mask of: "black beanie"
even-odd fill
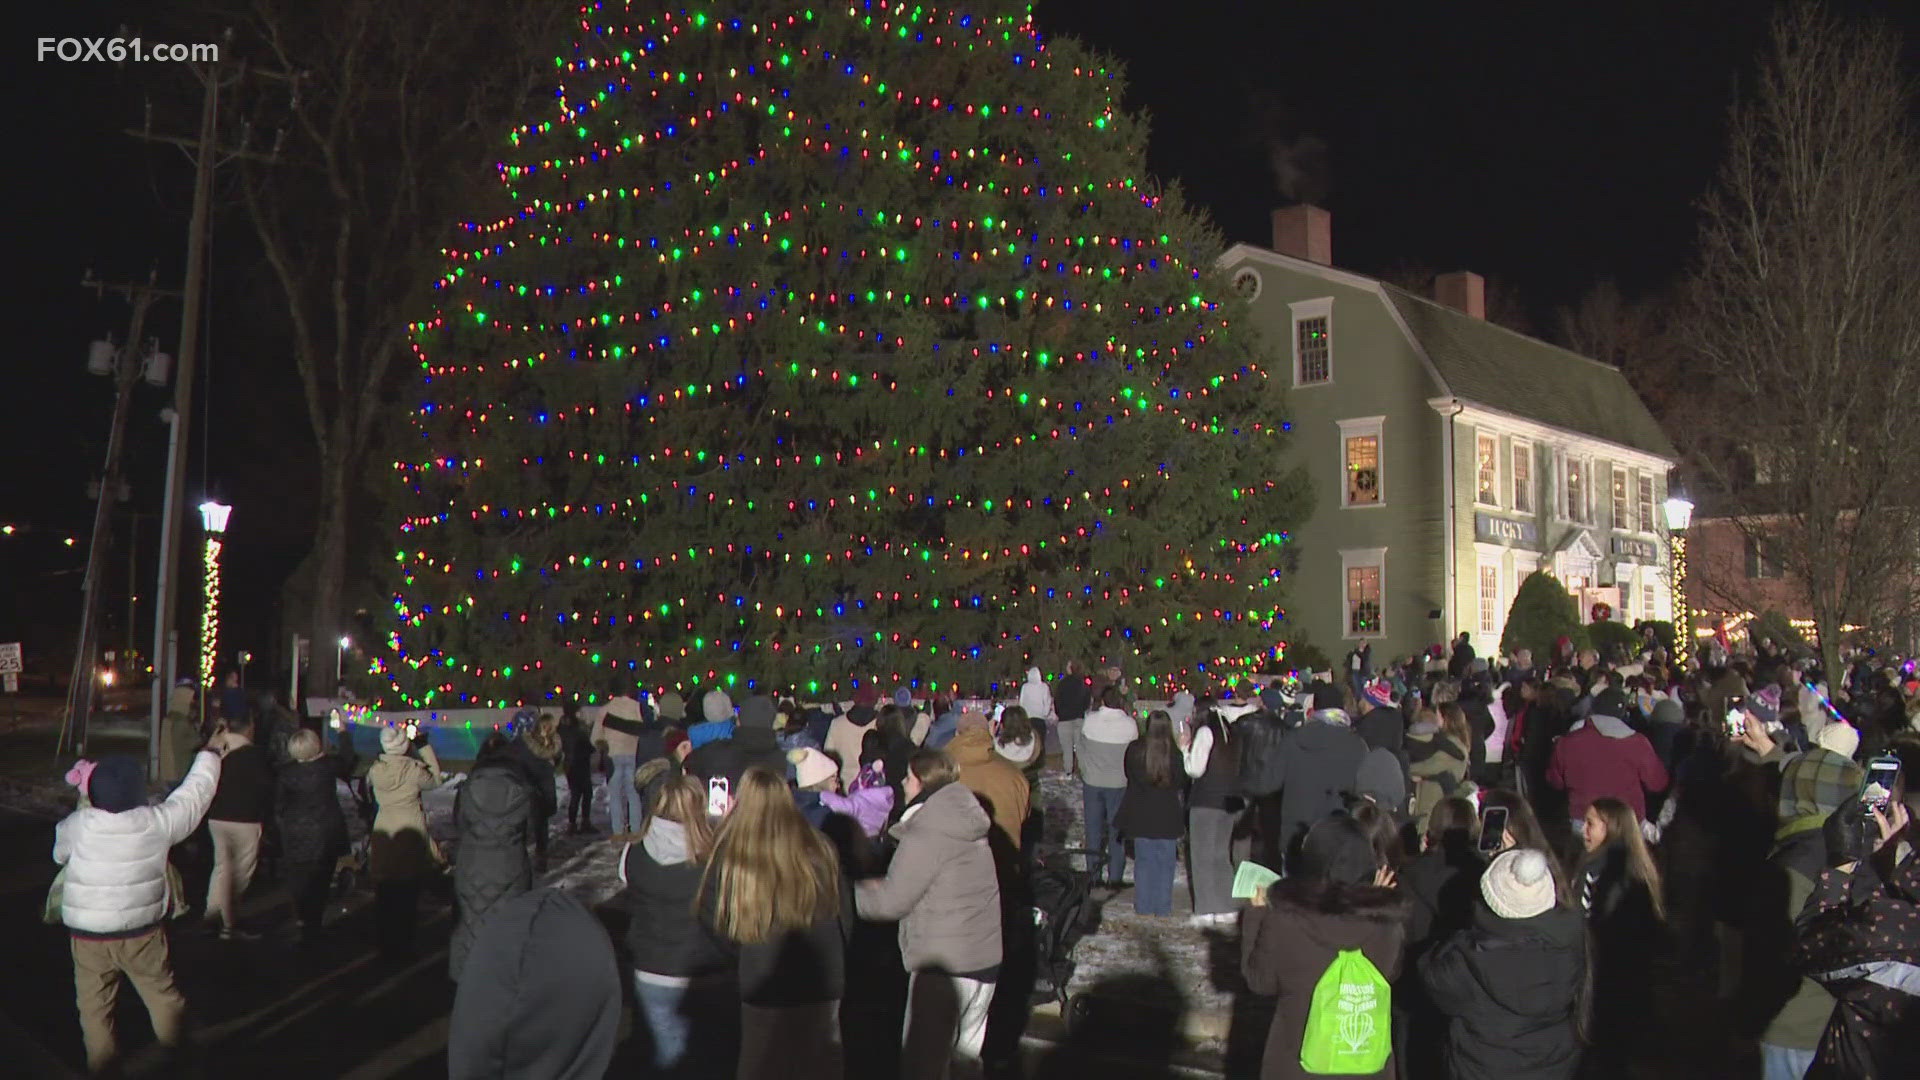
[[[1368,834],[1355,818],[1343,812],[1336,812],[1315,824],[1303,839],[1299,859],[1302,877],[1347,886],[1372,884],[1376,873],[1376,859]]]
[[[1343,708],[1343,699],[1340,689],[1331,683],[1318,683],[1312,689],[1312,710]]]
[[[89,780],[88,797],[93,806],[109,812],[118,813],[147,805],[147,788],[144,768],[140,760],[127,756],[115,756],[102,759],[94,769]]]

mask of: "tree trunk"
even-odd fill
[[[345,630],[341,602],[347,557],[351,455],[341,446],[332,453],[323,453],[320,474],[321,498],[316,528],[307,684],[309,696],[333,696],[344,673],[341,663],[339,639]]]
[[[1845,674],[1840,665],[1839,652],[1839,641],[1841,633],[1841,625],[1838,618],[1826,604],[1816,605],[1814,612],[1815,628],[1818,635],[1820,654],[1830,696],[1837,694]]]

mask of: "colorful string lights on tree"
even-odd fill
[[[1286,636],[1281,605],[1289,529],[1311,509],[1305,476],[1285,466],[1283,408],[1260,343],[1212,263],[1220,242],[1203,219],[1143,177],[1145,125],[1119,108],[1120,80],[1080,44],[1042,39],[1026,6],[989,3],[974,11],[880,2],[816,8],[744,1],[728,6],[586,5],[546,114],[509,132],[498,203],[447,252],[433,313],[412,327],[423,390],[395,477],[404,488],[388,654],[374,663],[407,705],[511,704],[635,685],[694,687],[741,678],[828,692],[869,680],[980,688],[1037,658],[1109,659],[1145,681],[1276,656]]]

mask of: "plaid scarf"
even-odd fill
[[[1862,770],[1851,760],[1823,747],[1816,747],[1789,762],[1782,772],[1776,815],[1780,827],[1776,840],[1818,826],[1844,801],[1858,792],[1863,776]]]

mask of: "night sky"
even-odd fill
[[[1756,0],[1566,3],[1189,2],[1136,7],[1103,0],[1039,0],[1036,15],[1047,34],[1076,34],[1126,62],[1129,105],[1152,113],[1151,170],[1211,211],[1228,239],[1268,243],[1267,211],[1304,191],[1332,210],[1335,263],[1375,274],[1406,266],[1481,271],[1516,289],[1538,326],[1600,279],[1613,278],[1630,296],[1659,288],[1684,270],[1694,234],[1693,205],[1717,167],[1730,95],[1764,44],[1769,5]],[[179,285],[191,172],[177,148],[139,144],[121,131],[140,124],[144,97],[178,100],[180,75],[155,67],[34,63],[36,37],[148,32],[158,24],[146,5],[88,0],[44,7],[14,35],[13,196],[12,392],[0,396],[1,520],[28,530],[0,541],[0,640],[52,641],[77,614],[79,575],[92,508],[84,487],[102,459],[111,403],[107,381],[84,373],[86,342],[107,332],[124,335],[126,305],[77,288],[89,266],[104,278],[142,277],[157,264],[163,284]],[[244,219],[230,210],[215,223],[208,403],[198,411],[188,496],[195,503],[210,485],[236,507],[230,531],[229,642],[263,650],[275,628],[279,583],[303,557],[311,527],[308,430],[290,362],[275,343]],[[143,389],[134,409],[129,450],[138,512],[156,512],[165,450],[161,391]],[[1920,5],[1904,0],[1846,0],[1829,5],[1844,15],[1889,19],[1906,37],[1909,70],[1920,71]],[[119,549],[107,635],[125,640],[125,548]],[[151,590],[154,523],[144,520],[140,540],[142,595]],[[178,342],[178,306],[160,306],[157,331],[167,352]],[[1274,147],[1291,148],[1287,189],[1271,164]],[[149,637],[151,613],[141,611],[138,636]],[[191,114],[164,127],[185,134]]]

